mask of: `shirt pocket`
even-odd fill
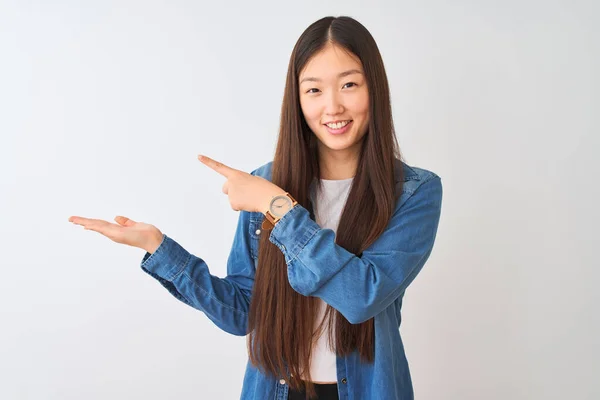
[[[262,228],[261,226],[263,221],[262,214],[258,213],[253,213],[250,217],[249,225],[248,229],[249,229],[250,246],[250,250],[252,258],[257,261],[258,257],[258,253],[260,236],[262,233]]]

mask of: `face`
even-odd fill
[[[361,62],[356,56],[335,45],[328,44],[323,50],[312,57],[301,72],[299,78],[299,92],[301,108],[308,125],[318,139],[320,156],[337,155],[356,157],[359,153],[361,144],[368,127],[369,117],[369,94]]]

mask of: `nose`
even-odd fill
[[[325,107],[325,115],[336,115],[342,113],[344,109],[343,105],[339,97],[339,93],[335,91],[331,91],[326,100]]]

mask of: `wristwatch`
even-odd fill
[[[265,212],[265,218],[262,223],[262,230],[268,230],[272,229],[275,225],[282,217],[298,203],[287,191],[285,194],[274,196],[270,203],[269,209]]]

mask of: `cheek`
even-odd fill
[[[358,98],[357,98],[354,104],[353,103],[353,108],[355,113],[364,115],[368,115],[369,111],[369,100],[367,96],[366,98],[362,96]]]
[[[369,101],[368,97],[366,98],[359,98],[354,104],[353,114],[360,117],[362,121],[359,127],[359,134],[364,134],[368,128],[369,121],[370,117],[369,106]]]
[[[304,116],[306,120],[309,125],[318,124],[319,124],[320,118],[318,107],[315,106],[315,104],[306,103],[306,102],[302,103],[301,101],[301,108]]]

